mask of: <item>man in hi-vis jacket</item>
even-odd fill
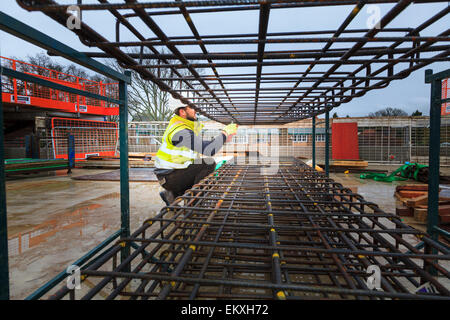
[[[215,170],[216,162],[211,158],[200,158],[200,154],[211,157],[220,150],[224,143],[237,133],[237,125],[232,123],[226,126],[222,129],[222,133],[210,141],[201,140],[200,133],[203,126],[197,121],[196,110],[188,106],[177,107],[166,129],[163,136],[161,145],[156,155],[155,164],[155,173],[161,186],[166,190],[159,194],[167,206],[171,204],[176,197],[182,195],[188,189]]]

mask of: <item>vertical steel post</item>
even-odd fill
[[[412,137],[412,117],[410,117],[409,134],[409,155],[408,162],[412,162],[412,142],[413,144]]]
[[[32,139],[31,135],[26,135],[25,138],[25,157],[28,158],[32,158]]]
[[[68,137],[67,145],[68,147],[68,169],[67,173],[71,173],[72,172],[72,168],[74,168],[75,158],[75,145],[74,136],[69,134]]]
[[[429,155],[429,161],[428,198],[427,232],[433,240],[438,240],[438,234],[433,227],[438,226],[439,218],[438,212],[439,190],[439,177],[440,155],[440,134],[441,112],[441,95],[442,81],[438,79],[433,79],[431,83],[430,115]],[[426,70],[426,74],[432,74],[432,70]]]
[[[7,210],[6,199],[5,176],[4,151],[3,114],[3,109],[2,100],[0,97],[0,300],[9,300],[9,275],[8,252],[7,223]],[[2,85],[0,76],[0,89]]]
[[[120,151],[120,188],[121,210],[121,238],[129,237],[130,233],[129,200],[129,176],[128,145],[128,115],[127,92],[127,83],[121,79],[119,82],[119,99],[121,103],[119,107],[119,129]],[[122,262],[130,255],[130,247],[126,244],[121,251],[121,260]],[[131,72],[126,70],[124,75],[131,76]]]
[[[316,163],[316,146],[315,142],[316,125],[316,121],[315,116],[313,116],[312,121],[312,167],[315,171]]]
[[[329,177],[329,109],[327,108],[325,115],[325,172],[327,177]]]
[[[441,111],[441,95],[442,81],[439,79],[432,79],[431,84],[430,111],[430,123],[429,146],[429,166],[428,189],[428,201],[427,224],[427,232],[433,240],[437,241],[439,236],[435,229],[438,225],[439,221],[438,203],[439,199],[439,177],[440,155],[440,133]],[[437,275],[437,271],[425,261],[424,264],[424,269],[428,271],[430,274]],[[425,253],[433,254],[437,254],[437,250],[425,244]],[[432,75],[432,70],[426,70],[424,75]]]

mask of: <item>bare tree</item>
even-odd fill
[[[172,110],[169,105],[170,97],[170,93],[162,90],[154,83],[148,80],[143,79],[138,72],[132,70],[132,81],[128,88],[128,109],[132,121],[164,121],[169,120],[172,114]],[[48,76],[52,76],[50,71],[40,68],[34,66],[42,67],[96,82],[110,83],[114,81],[97,74],[93,75],[73,64],[64,65],[57,62],[44,53],[39,53],[33,56],[27,56],[26,62],[30,64],[18,64],[18,71],[35,73],[41,75]],[[164,82],[171,88],[180,90],[196,88],[200,86],[199,85],[188,88],[187,84],[179,80],[176,81],[168,80]],[[161,68],[154,74],[159,78],[173,78],[177,76],[168,68]],[[105,64],[120,72],[124,72],[124,70],[114,59],[108,59]],[[158,64],[158,60],[148,59],[143,59],[141,64]],[[117,122],[120,118],[117,116],[108,116],[107,120]],[[176,71],[183,76],[188,74],[188,70],[181,69]],[[62,80],[71,80],[69,76],[65,79],[63,74],[58,76]],[[140,53],[136,50],[131,53]],[[202,69],[197,71],[202,74]],[[172,63],[170,60],[166,62]],[[144,50],[145,53],[149,52]],[[16,58],[12,59],[21,60]]]
[[[132,121],[165,121],[169,120],[172,114],[172,110],[169,105],[170,97],[170,93],[166,91],[161,90],[156,84],[151,81],[143,79],[139,73],[135,71],[132,71],[132,80],[131,84],[128,88],[128,107],[130,116]],[[160,68],[155,75],[159,78],[171,78],[175,77],[172,70],[168,68]],[[180,81],[168,80],[164,82],[170,87],[174,89],[187,89],[187,85]],[[110,60],[107,64],[111,67],[120,72],[125,71],[116,61]],[[143,59],[141,64],[148,65],[158,64],[158,61],[153,59]],[[186,75],[188,71],[181,69],[177,71],[182,75]],[[136,50],[129,53],[140,53]],[[144,50],[143,53],[147,53],[149,51]],[[168,63],[172,63],[170,60]],[[153,71],[149,69],[151,73]]]
[[[423,115],[422,112],[421,112],[418,110],[417,110],[410,115],[412,116],[422,116]]]
[[[129,94],[128,101],[130,113],[133,121],[164,121],[170,119],[171,111],[169,107],[169,93],[160,89],[155,83],[143,79],[138,73],[132,73],[132,83],[128,91]]]
[[[60,72],[68,75],[67,77],[63,77],[65,76],[60,74],[59,79],[64,80],[73,80],[69,75],[85,79],[95,81],[98,77],[90,74],[81,68],[72,63],[73,64],[62,64],[52,60],[49,56],[44,53],[40,52],[33,56],[28,55],[26,61],[30,64],[37,66],[42,67]],[[26,69],[20,71],[32,71],[35,73],[42,75],[49,75],[47,71],[41,68],[35,68],[31,66],[27,65],[21,64],[21,69]]]
[[[369,113],[368,116],[371,117],[386,117],[403,116],[407,116],[408,114],[403,110],[398,108],[394,108],[388,107],[389,108],[382,109],[377,111],[373,113]]]

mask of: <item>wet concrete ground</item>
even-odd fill
[[[387,213],[395,214],[396,208],[396,199],[394,196],[396,186],[408,184],[422,184],[413,180],[401,181],[394,181],[389,183],[359,178],[360,174],[359,173],[351,174],[337,173],[335,174],[331,173],[330,177],[344,186],[361,195],[368,201],[376,203],[380,208]],[[423,224],[417,223],[417,221],[411,217],[403,217],[403,221],[407,224],[421,231],[426,231],[426,226]]]
[[[394,196],[396,186],[408,184],[419,184],[426,185],[423,183],[412,180],[387,182],[380,182],[369,179],[359,179],[360,173],[352,173],[350,169],[348,174],[340,173],[330,173],[330,177],[341,184],[364,197],[368,201],[375,202],[384,212],[395,214],[396,208],[396,199]],[[402,217],[403,222],[421,231],[426,232],[426,225],[422,223],[418,223],[413,217]],[[397,169],[400,165],[371,165],[370,169],[381,169],[386,170],[390,173]],[[441,185],[442,190],[440,196],[450,197],[450,186]],[[441,167],[440,171],[441,175],[450,175],[450,167]]]
[[[25,179],[9,180],[6,185],[7,191],[10,280],[10,291],[11,299],[23,299],[40,287],[120,228],[120,193],[119,182],[91,181],[72,180],[63,170],[49,175],[31,176]],[[165,205],[159,197],[160,185],[155,182],[130,182],[130,220],[131,232],[137,229],[146,219],[155,215]],[[395,198],[393,197],[395,186],[406,182],[384,183],[359,179],[359,174],[339,174],[331,174],[332,178],[362,195],[367,200],[377,203],[386,212],[395,213]],[[73,176],[105,172],[110,170],[74,169]],[[420,229],[421,225],[412,225]]]
[[[7,195],[10,282],[10,295],[12,299],[23,299],[62,271],[69,265],[100,243],[120,228],[120,193],[119,182],[76,181],[72,179],[62,171],[58,171],[58,176],[42,176],[10,181],[6,183]],[[133,232],[148,218],[154,216],[164,205],[159,196],[159,183],[130,182],[130,227]],[[72,175],[79,175],[99,173],[109,170],[97,170],[75,169]]]

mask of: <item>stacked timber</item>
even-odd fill
[[[86,160],[76,161],[75,167],[78,168],[120,168],[120,157],[111,157],[93,156],[89,156]],[[154,160],[153,162],[154,153],[129,153],[129,168],[147,168],[154,167]]]
[[[60,159],[40,159],[22,158],[20,159],[9,159],[5,160],[5,170],[6,174],[16,174],[43,171],[53,170],[64,169],[68,168],[68,160]]]
[[[329,166],[330,172],[340,173],[348,171],[354,173],[362,173],[367,172],[368,162],[364,160],[330,160]],[[369,170],[372,172],[386,173],[388,171],[386,170]],[[320,161],[319,165],[323,168],[325,168],[325,163]]]
[[[427,224],[428,200],[428,185],[411,184],[409,185],[397,186],[394,194],[397,199],[396,212],[398,216],[405,216],[414,217],[417,223],[423,224]],[[441,224],[446,224],[450,223],[450,198],[439,196],[439,215]]]
[[[330,163],[330,167],[336,167],[355,168],[365,168],[368,166],[368,162],[363,160],[331,160]]]

